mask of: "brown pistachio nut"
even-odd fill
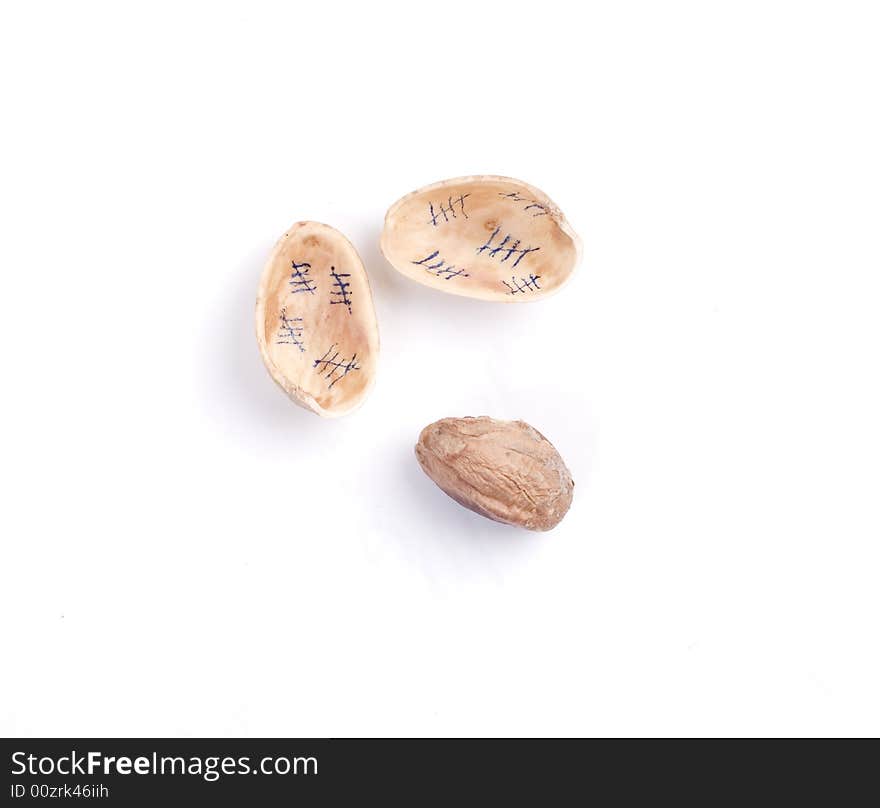
[[[552,444],[536,430],[522,421],[503,421],[485,417],[444,418],[422,429],[415,451],[418,460],[425,473],[448,495],[465,507],[493,520],[538,531],[550,530],[560,522],[570,507],[574,484],[569,470]]]
[[[258,289],[256,309],[256,333],[261,355],[270,375],[294,402],[322,416],[333,417],[345,414],[361,404],[374,382],[379,348],[378,331],[369,282],[363,264],[351,243],[335,228],[316,222],[296,222],[276,244],[263,272]]]
[[[580,258],[580,241],[557,206],[541,190],[515,179],[491,175],[458,178],[432,184],[401,198],[387,212],[380,245],[385,257],[401,274],[432,288],[459,295],[500,302],[527,302],[548,296],[559,289],[570,277]]]

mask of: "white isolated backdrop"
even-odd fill
[[[40,3],[4,5],[0,25],[2,81],[2,361],[4,372],[0,732],[13,735],[671,735],[876,734],[880,731],[878,589],[880,195],[877,7],[869,2],[448,3]],[[495,172],[533,182],[555,199],[584,240],[584,264],[559,295],[530,305],[502,306],[443,296],[397,275],[377,250],[384,211],[400,196],[434,180]],[[339,421],[324,421],[288,402],[264,372],[254,340],[253,307],[258,276],[274,240],[300,218],[328,222],[350,236],[369,270],[383,345],[377,386],[361,410]],[[527,420],[557,445],[577,480],[573,508],[555,532],[533,535],[489,522],[457,506],[422,475],[411,451],[421,427],[442,416],[480,415]]]

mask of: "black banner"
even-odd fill
[[[240,805],[335,804],[355,798],[396,799],[412,805],[441,797],[468,804],[477,799],[497,800],[508,795],[543,805],[595,800],[605,804],[632,804],[670,798],[707,805],[731,799],[789,804],[797,794],[835,804],[857,804],[877,791],[871,779],[877,750],[875,743],[852,744],[801,741],[397,740],[257,739],[113,739],[3,739],[3,804],[27,806],[38,802],[138,806],[212,804],[218,800]],[[828,754],[833,746],[845,754]]]

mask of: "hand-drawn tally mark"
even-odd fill
[[[301,352],[305,352],[305,347],[302,341],[303,333],[303,321],[301,317],[288,318],[286,308],[282,308],[280,312],[280,317],[281,325],[276,339],[277,344],[288,344],[297,346]]]
[[[350,315],[352,313],[351,288],[351,284],[343,279],[351,277],[350,273],[338,273],[333,265],[331,267],[330,274],[333,279],[331,291],[331,295],[334,299],[330,300],[331,304],[344,304],[347,308]]]
[[[432,202],[429,202],[430,223],[437,227],[442,215],[442,222],[448,222],[450,217],[457,218],[456,211],[456,206],[459,212],[465,219],[470,218],[466,215],[464,200],[471,194],[463,194],[456,198],[449,196],[446,205],[442,201],[439,205],[439,208],[435,208]]]
[[[455,265],[448,265],[443,258],[438,258],[439,254],[439,250],[435,251],[419,261],[412,261],[411,264],[420,265],[431,274],[444,279],[449,280],[456,276],[467,277],[471,277],[464,269],[455,267]]]
[[[311,294],[315,294],[316,288],[313,280],[309,277],[310,263],[303,263],[297,264],[294,259],[292,262],[292,272],[289,282],[292,294],[307,292]]]
[[[336,383],[353,371],[360,370],[360,366],[357,363],[357,353],[353,354],[350,360],[346,360],[343,356],[341,359],[335,342],[320,359],[314,360],[313,368],[319,368],[318,372],[322,374],[326,371],[325,379],[331,380],[328,389],[333,387]]]
[[[518,280],[515,276],[511,276],[511,282],[501,281],[510,291],[510,295],[514,295],[518,293],[524,293],[541,289],[538,282],[541,276],[539,275],[530,274],[527,278],[521,276]]]
[[[514,202],[524,202],[529,203],[522,209],[525,211],[533,211],[532,216],[535,217],[547,215],[551,212],[548,207],[539,203],[535,200],[521,195],[517,192],[499,193],[499,196],[509,199]]]
[[[500,253],[504,253],[504,256],[500,259],[503,264],[514,255],[518,256],[511,266],[516,267],[525,256],[540,249],[540,247],[519,248],[520,239],[515,239],[508,233],[501,242],[494,246],[492,246],[493,241],[500,231],[499,225],[490,236],[485,244],[477,249],[477,253],[481,254],[487,251],[490,258],[493,258]]]

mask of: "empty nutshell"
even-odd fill
[[[537,531],[553,529],[566,514],[571,504],[574,485],[570,472],[556,449],[541,433],[522,421],[505,421],[484,417],[443,418],[423,428],[415,448],[416,456],[424,472],[449,496],[468,509],[496,521]]]
[[[294,402],[321,416],[334,417],[346,414],[362,403],[374,382],[379,349],[378,330],[369,282],[361,259],[347,238],[332,227],[316,222],[296,222],[276,244],[265,266],[258,287],[256,309],[256,333],[260,354],[272,378]]]
[[[386,215],[380,246],[387,260],[406,277],[437,290],[484,300],[513,303],[534,301],[556,292],[571,276],[579,261],[581,252],[580,240],[559,209],[544,192],[519,180],[492,175],[457,178],[435,183],[404,196],[390,207]]]

